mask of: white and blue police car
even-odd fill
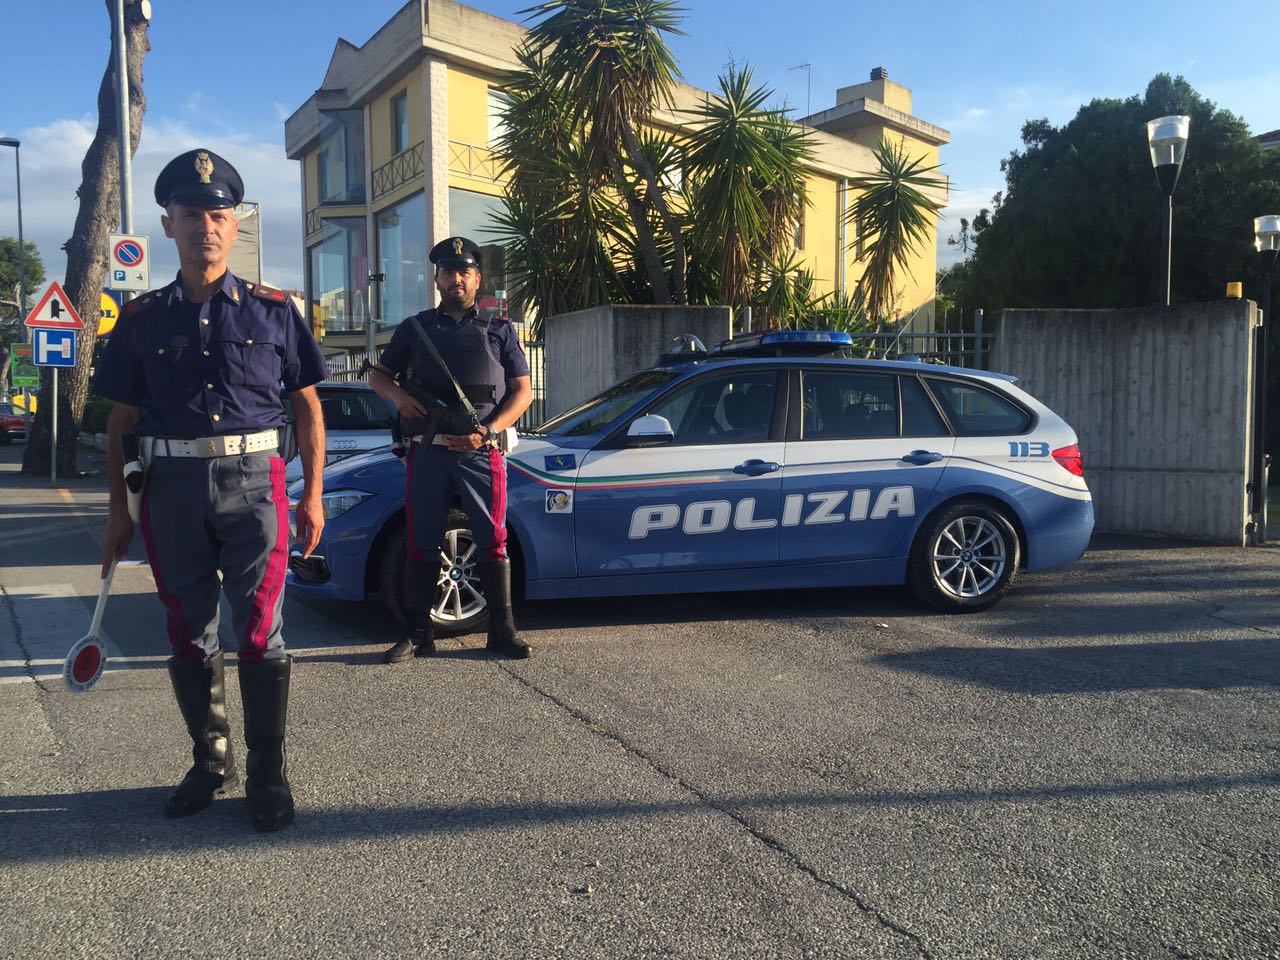
[[[906,584],[921,601],[946,612],[989,608],[1007,591],[1019,570],[1039,571],[1070,563],[1082,556],[1093,529],[1093,509],[1075,433],[1068,424],[1003,374],[917,362],[848,359],[848,334],[817,331],[778,331],[727,340],[709,352],[691,337],[657,363],[525,434],[508,459],[508,526],[513,566],[529,599]],[[325,470],[324,535],[312,558],[291,557],[289,583],[296,593],[358,601],[377,591],[396,615],[403,616],[405,469],[389,448],[341,461]],[[434,617],[443,633],[477,630],[486,615],[465,515],[453,511],[444,543]]]

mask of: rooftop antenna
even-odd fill
[[[811,89],[811,63],[807,62],[787,68],[790,71],[802,69],[806,70],[806,117],[810,115]]]

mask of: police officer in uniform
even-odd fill
[[[429,253],[442,303],[400,323],[369,377],[372,389],[395,404],[404,419],[423,418],[427,411],[406,387],[410,385],[457,408],[459,385],[476,412],[481,426],[463,435],[413,435],[407,455],[406,506],[408,533],[407,593],[410,617],[409,634],[386,652],[383,662],[392,663],[435,652],[431,615],[439,569],[439,552],[450,507],[456,497],[466,512],[479,555],[478,570],[489,609],[488,650],[516,658],[528,658],[531,649],[516,633],[511,606],[510,566],[506,548],[506,468],[497,437],[506,428],[514,425],[533,399],[529,367],[513,325],[504,318],[484,318],[477,312],[476,299],[481,281],[481,250],[464,237],[451,237],[437,244]],[[416,319],[450,371],[446,372],[424,344],[411,319]]]
[[[181,271],[172,283],[139,297],[124,308],[99,363],[94,392],[115,401],[108,424],[109,519],[103,538],[103,576],[112,560],[124,556],[134,531],[122,478],[121,436],[137,433],[147,471],[139,521],[160,599],[167,612],[172,686],[193,745],[194,764],[166,802],[165,815],[182,818],[206,808],[215,795],[238,783],[224,698],[224,663],[218,640],[219,592],[228,599],[239,649],[238,666],[247,748],[245,790],[254,826],[261,831],[284,828],[294,819],[294,804],[286,773],[284,743],[290,670],[282,635],[281,610],[290,536],[281,446],[286,420],[280,397],[282,383],[293,405],[306,487],[297,506],[298,537],[304,556],[316,547],[323,525],[321,497],[325,431],[314,384],[326,377],[326,364],[308,327],[285,293],[243,281],[230,273],[226,262],[238,228],[232,209],[244,194],[241,178],[228,161],[203,148],[177,156],[160,173],[154,190],[165,234],[177,244]]]

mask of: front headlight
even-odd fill
[[[325,519],[329,520],[341,516],[359,504],[371,498],[373,494],[367,492],[355,490],[338,490],[322,493],[322,512]],[[289,502],[291,527],[293,527],[293,517],[298,502],[297,498],[291,496]]]
[[[373,494],[361,491],[349,490],[340,490],[331,492],[327,492],[322,495],[322,508],[325,519],[330,520],[342,515],[359,504],[371,498]]]

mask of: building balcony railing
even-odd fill
[[[305,222],[305,233],[308,237],[321,231],[322,227],[322,222],[319,207],[315,207],[307,211]]]
[[[457,141],[449,141],[449,166],[450,172],[478,180],[496,183],[502,179],[501,173],[502,165],[489,148]]]
[[[420,142],[393,156],[387,163],[376,168],[372,175],[373,199],[377,199],[422,175],[424,171],[424,143]]]

